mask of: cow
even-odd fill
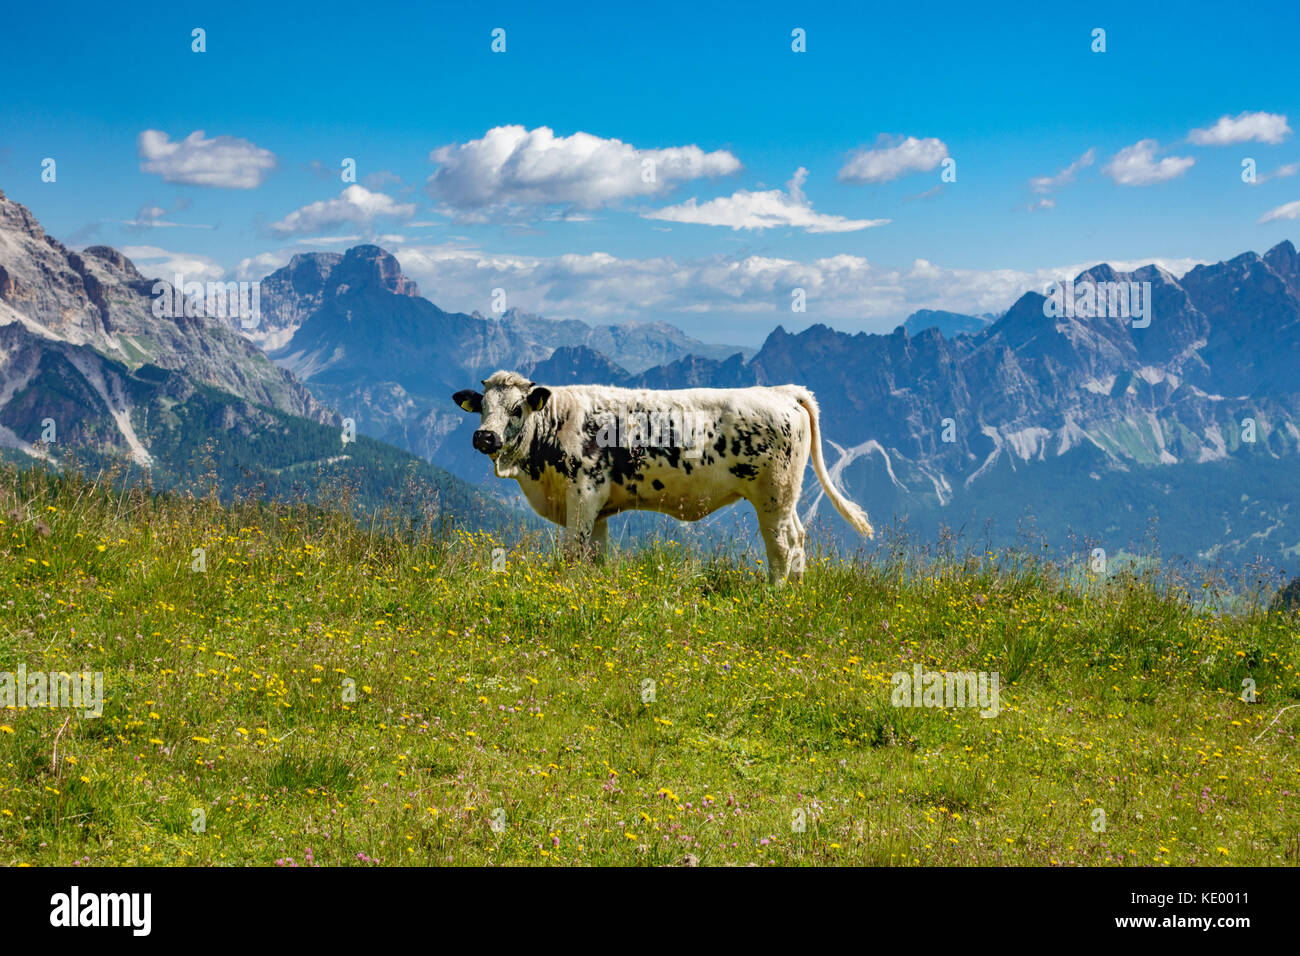
[[[479,427],[473,432],[472,447],[491,458],[497,477],[516,480],[535,512],[566,529],[566,554],[604,555],[608,517],[629,510],[651,510],[692,522],[743,498],[753,504],[766,548],[770,583],[801,580],[807,536],[796,510],[810,451],[815,472],[833,506],[856,531],[869,538],[875,534],[865,512],[835,489],[823,460],[818,403],[807,388],[791,385],[722,389],[649,390],[587,385],[546,387],[514,372],[498,371],[482,381],[483,391],[458,390],[452,400],[464,411],[480,415]]]

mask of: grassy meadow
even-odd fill
[[[0,469],[0,671],[104,672],[102,717],[46,707],[0,709],[0,865],[1112,865],[1300,864],[1300,619],[1246,604],[1224,614],[1151,571],[1083,582],[1023,553],[988,553],[923,562],[902,547],[867,561],[813,558],[803,585],[769,589],[756,547],[736,554],[657,543],[592,566],[564,566],[544,536],[525,533],[506,545],[482,533],[420,531],[304,507],[111,489],[106,482]],[[891,674],[923,669],[998,672],[1001,712],[893,706]]]

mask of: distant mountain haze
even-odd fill
[[[938,328],[943,337],[950,338],[963,334],[973,334],[986,328],[993,320],[993,316],[976,316],[939,310],[922,309],[915,312],[907,318],[902,327],[912,336],[931,328]]]

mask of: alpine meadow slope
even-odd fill
[[[1296,616],[1252,605],[1227,614],[1204,609],[1227,594],[1124,571],[1078,583],[1033,555],[1008,553],[932,561],[895,546],[884,561],[811,560],[801,587],[771,589],[751,559],[659,542],[588,567],[561,564],[535,534],[511,541],[480,533],[374,528],[342,513],[249,498],[232,503],[115,489],[79,478],[4,467],[0,469],[0,589],[7,595],[0,649],[34,672],[98,671],[106,686],[101,717],[71,721],[47,706],[0,712],[0,863],[11,865],[260,866],[490,865],[1295,866],[1300,859],[1294,738],[1300,727]],[[1000,686],[992,708],[899,705],[898,675],[994,671]],[[193,569],[194,548],[206,548],[206,570]]]

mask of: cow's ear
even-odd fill
[[[542,409],[549,400],[551,396],[551,391],[545,387],[534,387],[528,394],[526,401],[532,411],[538,411]]]
[[[481,413],[482,407],[483,395],[475,391],[466,389],[456,392],[453,397],[453,401],[466,412],[477,413]]]

